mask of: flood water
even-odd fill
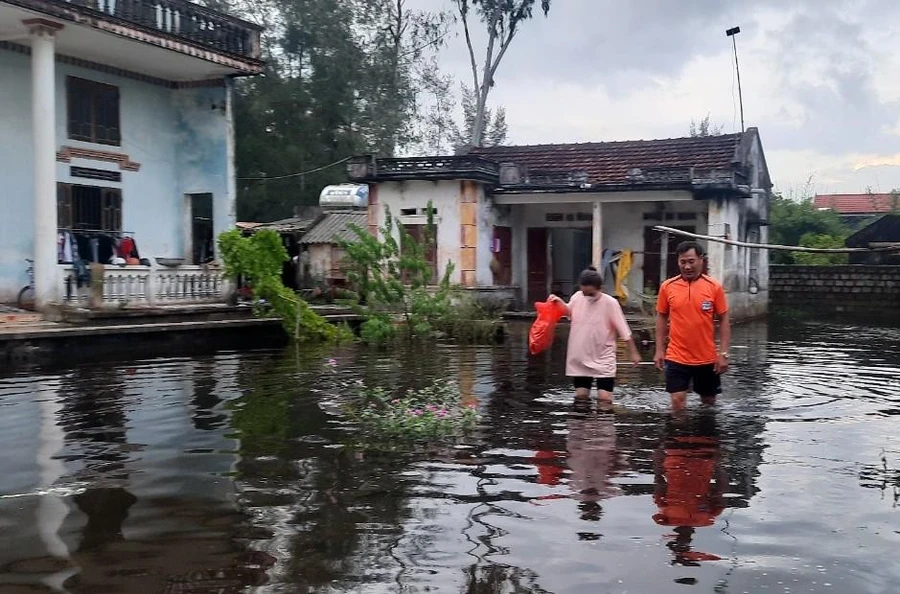
[[[546,356],[529,360],[521,331],[500,347],[433,346],[416,352],[377,353],[354,347],[333,351],[245,352],[86,365],[67,370],[8,372],[0,382],[0,592],[145,593],[322,592],[553,593],[894,593],[900,591],[900,330],[893,328],[775,320],[736,328],[733,367],[718,406],[705,410],[692,398],[687,416],[672,418],[656,371],[622,369],[613,412],[575,408],[563,371],[564,343]],[[459,381],[465,396],[477,400],[484,419],[476,434],[454,448],[390,455],[352,450],[353,431],[334,414],[334,399],[351,379],[394,387],[422,385],[434,377]]]

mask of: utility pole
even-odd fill
[[[741,84],[738,60],[738,56],[736,48],[736,35],[741,32],[740,27],[734,27],[726,30],[726,35],[732,39],[737,79],[740,109],[741,127],[742,132],[745,131]]]

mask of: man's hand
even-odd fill
[[[665,364],[665,352],[660,350],[656,350],[654,357],[654,363],[657,369],[664,370]]]
[[[715,373],[720,375],[726,373],[729,368],[729,359],[725,355],[719,354],[716,361],[715,366],[714,364]]]
[[[548,296],[547,301],[548,303],[552,303],[557,302],[564,303],[564,301],[558,296],[554,294],[552,294]]]
[[[635,348],[631,353],[630,358],[632,364],[635,368],[639,367],[642,361],[640,354]]]

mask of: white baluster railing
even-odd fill
[[[215,267],[189,266],[155,269],[143,266],[105,266],[102,281],[102,307],[133,307],[224,302],[229,286],[221,270]],[[69,266],[60,266],[60,275],[62,302],[67,305],[91,306],[94,287],[88,286],[83,282],[80,288],[76,270]],[[98,281],[92,278],[91,285]]]

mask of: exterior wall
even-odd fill
[[[317,281],[322,281],[330,276],[332,264],[332,246],[329,244],[316,244],[308,246],[309,255],[310,275]]]
[[[869,317],[882,316],[896,320],[900,318],[900,266],[849,265],[845,266],[792,266],[772,265],[771,270],[771,294],[773,307],[784,307],[806,309],[816,312],[860,314]]]
[[[731,314],[734,319],[744,319],[761,316],[767,312],[769,295],[769,277],[768,252],[761,250],[710,242],[707,247],[709,258],[709,270],[711,275],[722,283],[728,296]],[[709,235],[729,238],[735,240],[765,243],[768,235],[765,227],[748,226],[748,221],[757,215],[751,201],[746,199],[724,199],[709,201]],[[758,292],[751,294],[751,287]],[[750,237],[755,232],[756,236]]]
[[[461,230],[460,205],[462,194],[461,181],[441,181],[435,182],[415,181],[385,182],[377,184],[375,205],[370,203],[370,230],[373,222],[379,232],[385,221],[385,208],[389,209],[392,215],[405,224],[426,224],[426,217],[422,215],[410,216],[400,216],[403,209],[425,209],[430,201],[436,210],[435,223],[437,227],[437,259],[439,277],[443,275],[448,262],[452,262],[454,266],[451,283],[460,283],[462,279],[460,263],[461,257]]]
[[[658,212],[660,202],[615,202],[602,204],[602,227],[603,249],[630,250],[634,253],[633,267],[625,283],[629,293],[629,304],[640,305],[640,295],[644,286],[644,229],[661,223],[644,219],[645,214]],[[514,256],[513,268],[514,284],[523,288],[527,285],[526,236],[528,227],[545,227],[553,229],[578,229],[591,230],[592,220],[546,221],[547,213],[581,214],[592,215],[592,203],[562,203],[552,204],[518,205],[512,207]],[[696,213],[697,219],[690,222],[701,235],[707,232],[707,202],[695,200],[674,200],[665,204],[665,213]],[[554,246],[552,256],[558,259],[565,246]],[[614,279],[608,277],[605,290],[612,292],[614,288]],[[662,224],[677,225],[678,221],[663,221]]]
[[[229,93],[226,87],[174,89],[56,62],[57,145],[124,154],[133,162],[141,165],[139,171],[120,170],[118,164],[75,157],[69,163],[57,162],[57,181],[92,186],[121,188],[122,192],[123,230],[133,232],[142,257],[183,257],[188,249],[186,232],[190,210],[185,194],[212,193],[214,201],[214,234],[233,227],[235,220],[235,193],[233,172]],[[33,204],[33,156],[31,124],[31,67],[29,55],[0,48],[0,144],[0,176],[4,189],[2,200],[4,216],[0,218],[0,302],[14,301],[18,289],[27,283],[24,259],[32,257],[34,229]],[[108,146],[68,140],[66,77],[71,75],[119,87],[122,146]],[[70,165],[122,172],[122,183],[76,178],[69,175]]]

